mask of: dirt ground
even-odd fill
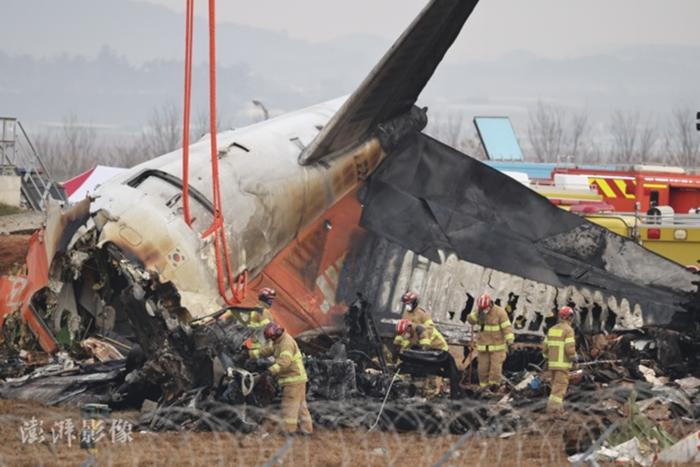
[[[437,436],[344,430],[330,431],[320,429],[310,438],[295,437],[289,438],[263,430],[247,435],[224,433],[133,433],[133,440],[124,443],[112,442],[109,422],[105,428],[105,437],[97,445],[96,459],[99,465],[264,465],[290,441],[290,447],[280,455],[280,465],[300,466],[395,465],[428,466],[434,464],[460,440],[459,436]],[[59,438],[53,443],[51,428],[70,418],[79,431],[81,424],[79,410],[74,407],[47,407],[37,402],[0,400],[0,436],[3,441],[0,447],[0,465],[78,465],[90,456],[89,452],[80,449],[78,440],[73,440],[71,448],[65,439]],[[470,438],[454,451],[446,465],[567,465],[562,436],[553,432],[547,435],[515,435],[507,439],[476,437]],[[21,428],[27,427],[33,417],[43,425],[44,441],[35,443],[23,442]],[[133,412],[113,413],[112,418],[135,421],[138,414]]]
[[[5,275],[13,273],[24,264],[28,248],[29,235],[0,235],[0,275]]]

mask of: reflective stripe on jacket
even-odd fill
[[[259,350],[254,350],[250,352],[251,357],[256,358],[274,355],[275,363],[268,369],[272,374],[278,376],[280,385],[284,385],[304,382],[308,381],[300,350],[294,338],[285,331],[271,346],[266,346]]]
[[[419,340],[418,343],[421,347],[431,349],[439,350],[448,351],[449,349],[448,345],[444,337],[436,328],[432,328],[428,327],[430,328],[425,328],[422,334],[418,336]]]
[[[571,368],[571,363],[574,358],[576,353],[575,338],[575,333],[569,323],[565,321],[561,321],[556,325],[550,328],[544,341],[543,353],[548,360],[548,370],[567,370]]]
[[[394,345],[399,346],[399,350],[404,350],[411,346],[411,339],[403,336],[404,335],[396,335],[394,339]]]
[[[478,310],[474,310],[468,317],[468,321],[479,331],[477,341],[477,351],[486,352],[506,351],[507,344],[511,344],[514,340],[514,336],[511,323],[505,310],[497,305],[493,305],[483,321],[480,320]]]
[[[265,340],[263,335],[263,331],[266,325],[273,321],[273,318],[268,305],[263,304],[250,313],[249,319],[247,327],[255,330],[256,332],[251,337],[251,349],[260,349],[265,346]]]

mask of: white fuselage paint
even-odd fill
[[[311,142],[344,102],[342,98],[245,127],[217,134],[222,205],[232,264],[236,274],[246,270],[254,277],[301,231],[359,183],[363,176],[356,165],[370,161],[370,173],[384,156],[377,139],[360,142],[356,148],[321,163],[303,166],[297,162],[303,148]],[[129,186],[128,182],[146,171],[159,170],[182,180],[182,149],[140,164],[102,186],[94,194],[99,197],[91,206],[92,213],[102,210],[110,216],[101,233],[99,243],[113,242],[122,248],[138,250],[143,257],[147,269],[157,271],[162,281],[171,280],[180,292],[184,306],[196,317],[211,313],[223,305],[218,289],[212,240],[200,238],[209,225],[210,219],[197,219],[191,229],[184,223],[181,200],[175,199],[179,190],[164,185],[164,190],[147,190]],[[209,137],[205,138],[190,146],[190,186],[212,200],[212,178]],[[166,206],[169,196],[176,201]],[[191,196],[190,203],[194,206],[198,202]]]

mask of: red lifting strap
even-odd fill
[[[218,286],[220,294],[228,306],[238,304],[245,298],[247,285],[247,271],[235,277],[231,264],[222,209],[219,176],[216,118],[216,97],[215,0],[209,0],[209,42],[210,114],[210,140],[214,214],[211,226],[201,235],[206,238],[214,234],[214,240]],[[183,207],[185,222],[190,226],[192,221],[189,206],[189,130],[191,89],[194,0],[186,0],[186,42],[185,65],[185,92],[183,134]]]

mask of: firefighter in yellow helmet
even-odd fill
[[[268,370],[273,376],[277,377],[282,389],[282,417],[287,433],[294,434],[301,428],[301,434],[310,435],[313,431],[313,422],[307,406],[306,397],[306,386],[308,380],[301,353],[295,339],[276,323],[272,322],[266,325],[264,329],[264,337],[273,344],[267,345],[250,351],[250,357],[256,359],[270,356],[274,356],[275,363]]]
[[[408,292],[404,293],[401,299],[402,305],[402,309],[401,320],[405,320],[415,325],[421,325],[426,328],[434,328],[434,323],[429,313],[420,307],[418,305],[419,297],[417,293],[409,290]],[[408,347],[412,344],[407,337],[403,336],[401,333],[397,333],[394,340],[394,344],[400,349],[404,349]]]
[[[515,341],[511,323],[505,310],[494,303],[489,294],[483,294],[477,301],[477,308],[468,317],[469,322],[478,333],[476,346],[477,350],[479,383],[482,388],[490,387],[495,390],[500,386],[502,378],[502,369],[509,346]]]
[[[572,308],[565,306],[558,311],[559,323],[549,329],[545,339],[543,351],[546,359],[551,383],[551,391],[547,406],[547,412],[558,412],[563,411],[563,400],[569,384],[569,371],[576,358],[576,351],[575,334],[571,324],[575,314]]]
[[[248,327],[255,330],[255,334],[251,338],[251,349],[260,349],[266,344],[263,334],[265,326],[273,321],[273,317],[270,310],[277,295],[275,290],[267,287],[260,290],[258,294],[258,307],[254,310],[250,312]]]
[[[446,352],[449,350],[447,342],[440,332],[436,328],[413,324],[409,319],[402,319],[397,323],[396,330],[397,338],[401,338],[396,342],[400,352],[414,345],[418,346],[424,350],[440,350]],[[423,392],[426,397],[435,397],[441,394],[443,381],[442,377],[436,375],[427,377],[423,388]]]

